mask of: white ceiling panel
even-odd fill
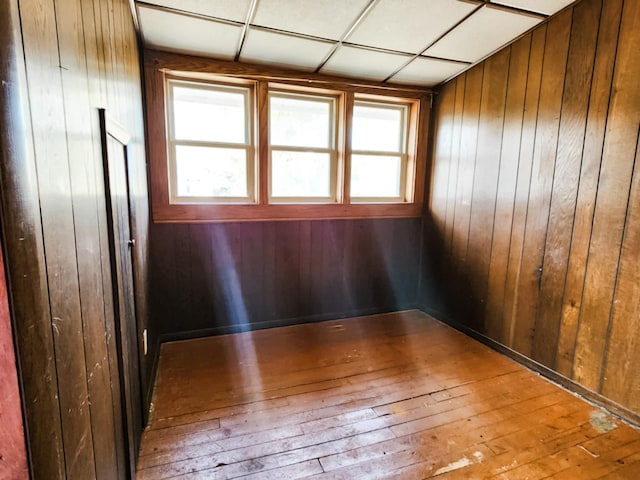
[[[319,0],[311,1],[289,0],[259,0],[255,15],[252,24],[282,30],[305,34],[330,39],[339,40],[353,24],[369,2],[369,0]]]
[[[293,68],[304,71],[313,71],[321,64],[333,47],[333,43],[318,41],[251,28],[250,27],[239,60],[252,63],[262,63]]]
[[[356,28],[346,41],[353,43],[412,53],[419,53],[435,40],[477,7],[477,4],[463,2],[456,0],[380,0]]]
[[[251,0],[145,0],[146,3],[182,10],[203,15],[216,17],[232,21],[245,22]]]
[[[496,8],[485,6],[427,50],[424,55],[462,61],[475,62],[506,44],[542,21],[542,19],[533,16],[514,13]]]
[[[149,47],[182,53],[195,54],[209,56],[221,59],[233,59],[237,49],[243,27],[165,12],[156,9],[139,6],[138,11],[145,45]]]
[[[329,60],[322,69],[321,73],[341,75],[379,81],[383,80],[394,72],[411,58],[407,56],[375,51],[364,49],[345,46],[341,46]]]
[[[389,80],[393,83],[415,85],[430,86],[434,86],[455,75],[468,68],[467,64],[446,61],[421,57],[418,57]]]
[[[575,1],[576,0],[493,0],[492,3],[500,4],[524,9],[530,11],[548,15],[555,13]]]

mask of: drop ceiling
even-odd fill
[[[407,85],[434,86],[458,74],[520,36],[576,0],[149,0],[135,2],[139,25],[145,47],[155,49],[249,63],[291,68],[299,71],[320,73]]]

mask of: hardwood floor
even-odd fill
[[[138,470],[138,479],[342,479],[511,479],[640,479],[640,432],[615,419],[479,343],[417,311],[410,311],[163,344],[150,424],[143,437]]]

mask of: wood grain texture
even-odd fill
[[[637,61],[637,53],[640,46],[640,6],[633,2],[625,2],[620,27],[620,37],[613,81],[612,93],[603,148],[600,179],[595,207],[591,239],[576,346],[573,377],[593,390],[599,389],[606,338],[609,333],[610,316],[620,261],[620,251],[627,210],[640,121],[640,91],[636,80],[640,72],[640,66]]]
[[[495,220],[475,218],[474,213],[484,211],[472,204],[471,229],[464,242],[447,243],[448,222],[434,222],[431,238],[440,239],[444,258],[451,257],[440,274],[449,295],[449,306],[438,311],[574,381],[576,385],[617,404],[631,416],[638,414],[637,386],[624,379],[640,366],[635,350],[637,290],[634,257],[638,249],[635,231],[635,184],[640,106],[638,82],[638,6],[635,2],[614,0],[584,0],[548,20],[510,47],[510,64],[500,66],[500,75],[508,75],[505,104],[486,105],[487,111],[455,110],[452,125],[470,126],[479,121],[478,130],[462,128],[459,145],[478,145],[459,159],[476,154],[476,165],[470,174],[474,188],[458,183],[458,191],[444,190],[431,198],[434,219],[453,201],[459,206],[463,197],[493,183],[494,163],[481,152],[496,151],[496,141],[479,134],[504,113],[500,168],[495,194],[488,192],[489,202],[495,198]],[[437,164],[449,165],[448,149],[457,149],[455,134],[440,137],[443,143],[434,152],[434,186],[451,178],[451,172]],[[485,72],[483,79],[465,75],[466,91],[488,90],[490,58],[481,65]],[[483,291],[487,284],[487,306],[483,305],[484,296],[466,296],[469,290]],[[493,233],[488,272],[486,266],[487,235]],[[463,312],[480,312],[466,317],[458,306],[469,299],[471,304]],[[457,87],[462,76],[442,87],[446,91]],[[464,207],[455,209],[459,213],[466,218]]]
[[[493,236],[493,228],[488,227],[494,224],[498,181],[501,159],[501,145],[504,128],[507,82],[509,70],[510,49],[504,49],[489,59],[485,64],[482,88],[476,155],[473,180],[473,194],[471,204],[469,231],[470,240],[468,245],[467,258],[468,267],[475,273],[471,275],[470,290],[472,306],[472,318],[479,323],[487,303],[488,280]],[[483,330],[484,325],[480,323],[475,326]]]
[[[500,167],[496,194],[495,217],[490,257],[485,329],[488,335],[504,342],[502,326],[505,318],[503,308],[509,258],[509,251],[514,213],[515,194],[519,172],[520,160],[519,154],[522,129],[531,43],[531,35],[527,35],[510,47],[511,51],[507,87],[500,157]]]
[[[341,317],[358,312],[379,312],[411,307],[417,303],[421,219],[364,219],[213,224],[155,224],[151,230],[151,259],[153,302],[153,317],[160,333],[170,337],[237,331],[287,323]]]
[[[515,324],[513,348],[529,356],[533,355],[533,345],[535,334],[535,324],[541,279],[543,272],[543,263],[554,172],[558,141],[558,133],[561,111],[562,94],[564,86],[572,11],[568,10],[550,20],[547,29],[547,39],[545,46],[533,157],[524,235],[523,253],[517,290],[518,313]]]
[[[490,479],[541,478],[552,473],[562,478],[602,478],[609,473],[628,472],[637,458],[640,433],[473,340],[415,310],[396,313],[316,323],[164,344],[154,401],[156,407],[151,424],[144,434],[137,479],[146,480],[168,478],[227,478],[272,479],[276,478],[359,479],[485,478]]]
[[[610,0],[603,3],[601,13],[590,99],[577,200],[572,232],[571,249],[563,299],[562,316],[556,358],[556,368],[562,375],[571,376],[572,371],[578,322],[582,299],[587,259],[602,156],[602,152],[613,74],[622,6],[622,0]]]
[[[520,142],[519,163],[513,212],[507,271],[507,279],[505,287],[502,328],[503,332],[502,337],[506,346],[514,346],[518,304],[518,287],[520,280],[522,260],[524,253],[525,232],[529,194],[529,187],[531,181],[537,118],[540,93],[544,51],[546,40],[547,26],[543,25],[532,33],[531,45],[525,97],[525,105]]]
[[[600,15],[601,3],[596,1],[582,3],[575,8],[568,55],[559,129],[548,224],[545,245],[533,343],[534,359],[548,366],[554,366],[560,326],[561,311],[571,239],[570,232],[573,224],[581,167],[591,80],[593,71],[598,26]]]
[[[6,84],[0,91],[1,122],[3,127],[0,131],[2,148],[0,152],[3,183],[0,192],[2,196],[2,232],[10,300],[17,344],[20,354],[21,375],[39,379],[39,382],[22,382],[26,420],[25,427],[32,446],[29,454],[34,470],[40,467],[48,479],[64,479],[64,457],[59,409],[58,382],[55,368],[53,338],[46,280],[46,265],[42,240],[42,232],[33,144],[33,137],[18,1],[10,1],[1,3],[0,23],[3,40],[0,44],[0,63]],[[21,352],[31,352],[28,356]]]
[[[32,478],[83,478],[114,479],[124,477],[124,443],[117,357],[114,342],[112,287],[98,108],[105,108],[133,133],[129,173],[135,200],[133,225],[138,236],[135,292],[141,305],[139,315],[146,327],[148,201],[147,196],[139,60],[129,3],[125,0],[91,1],[68,0],[63,2],[22,0],[2,3],[2,21],[12,22],[3,33],[2,79],[12,79],[12,119],[2,125],[12,142],[3,143],[2,201],[3,241],[6,257],[22,378]],[[142,361],[148,387],[156,332],[151,333],[151,355]],[[15,63],[5,72],[4,54],[18,55],[23,63]],[[133,331],[132,342],[138,342],[138,333]]]

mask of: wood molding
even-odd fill
[[[432,93],[431,89],[424,87],[415,87],[363,80],[356,80],[351,78],[312,73],[306,73],[291,69],[264,66],[246,63],[241,63],[147,49],[144,52],[144,67],[152,69],[159,69],[176,74],[187,72],[190,78],[200,75],[204,78],[213,75],[235,76],[257,80],[264,80],[303,86],[336,89],[360,93],[389,95],[395,92],[403,98],[421,98]]]
[[[286,220],[364,218],[387,218],[420,217],[424,202],[427,153],[428,147],[427,142],[430,112],[430,91],[426,89],[395,87],[369,82],[356,83],[351,79],[324,76],[255,66],[147,50],[144,58],[147,107],[149,167],[153,220],[158,223],[187,223]],[[268,119],[265,105],[266,88],[269,81],[275,81],[279,84],[306,87],[319,87],[345,92],[347,99],[347,109],[352,107],[354,93],[389,99],[403,98],[415,104],[413,118],[416,133],[410,140],[414,145],[415,154],[411,156],[409,178],[414,184],[411,203],[350,203],[339,197],[344,203],[319,204],[315,203],[299,204],[268,203],[268,182],[265,173],[268,169],[268,146],[265,141],[268,137],[268,130],[263,126],[258,127],[256,136],[258,141],[257,184],[260,188],[257,204],[217,204],[197,203],[171,204],[168,189],[168,164],[166,142],[166,111],[164,87],[165,77],[170,74],[172,78],[209,79],[226,75],[253,80],[258,83],[258,100],[255,114],[261,125]],[[345,191],[348,191],[348,166],[340,172],[345,182]],[[350,122],[346,120],[346,129],[350,128]],[[345,138],[346,151],[350,148]]]

